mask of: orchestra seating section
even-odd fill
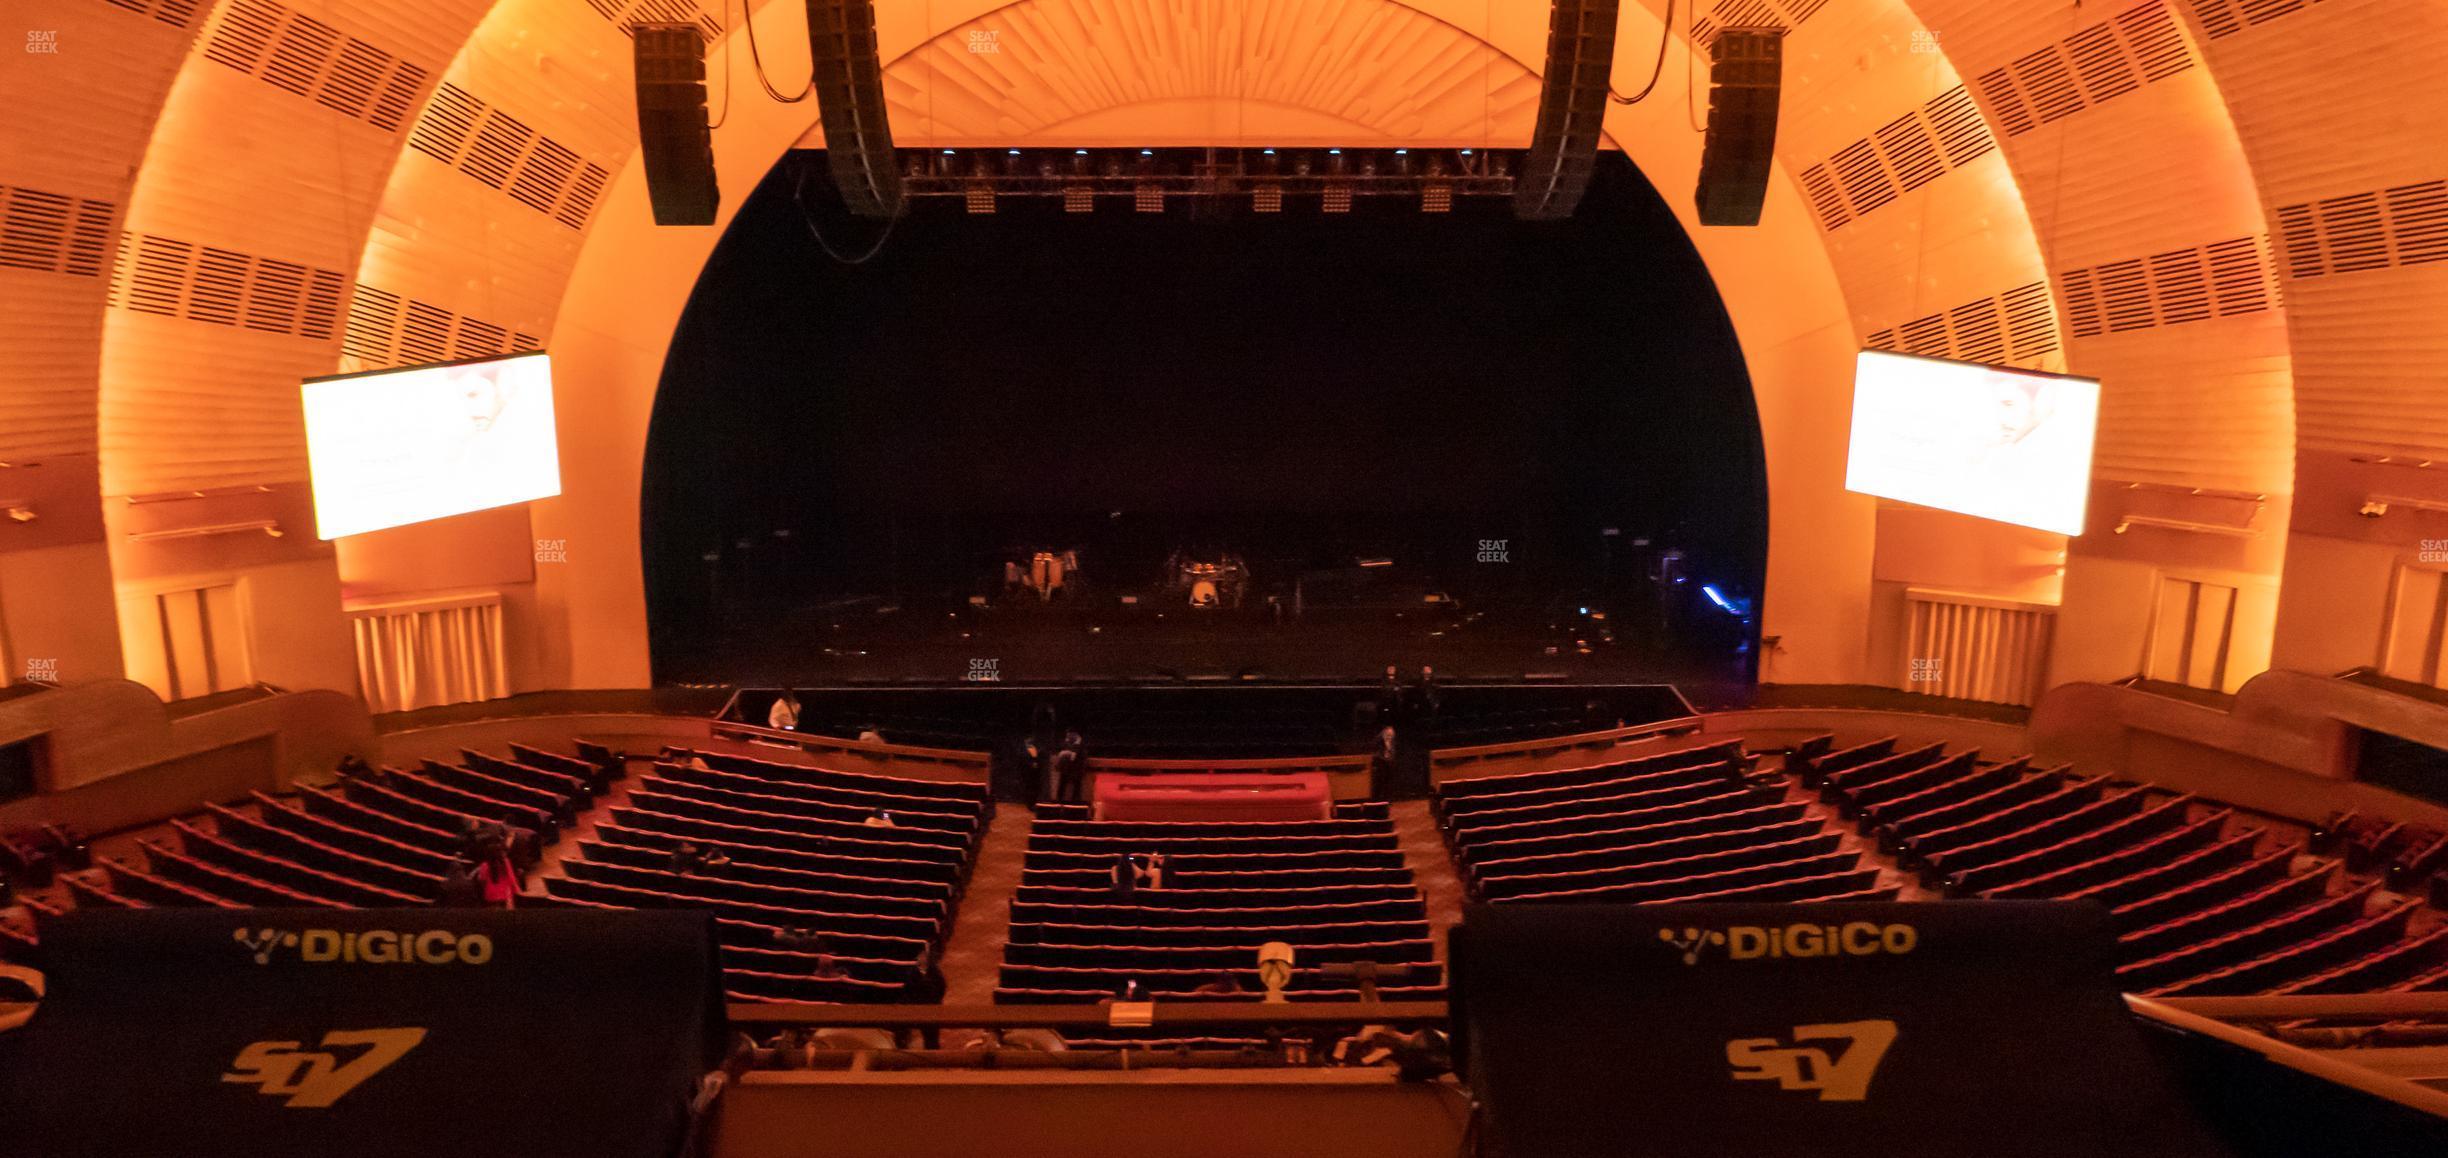
[[[1257,968],[1260,947],[1278,941],[1294,947],[1294,969],[1285,993],[1291,1000],[1354,999],[1372,991],[1382,1000],[1442,999],[1445,981],[1422,893],[1405,860],[1386,803],[1342,803],[1331,820],[1246,822],[1115,822],[1091,820],[1081,806],[1047,806],[1032,821],[1019,885],[1010,903],[1010,929],[994,999],[1003,1003],[1075,1003],[1116,999],[1135,981],[1146,997],[1165,1000],[1258,1000],[1265,992]],[[1116,891],[1114,869],[1123,858],[1162,854],[1165,866],[1161,887]]]
[[[325,787],[301,786],[286,799],[259,792],[242,807],[208,804],[201,814],[171,822],[164,833],[138,840],[136,857],[99,858],[99,872],[60,878],[77,907],[393,907],[432,904],[439,899],[448,873],[461,864],[472,829],[494,824],[507,833],[513,862],[532,866],[568,824],[619,777],[620,757],[599,746],[581,743],[575,756],[513,744],[505,756],[464,750],[457,764],[429,761],[414,769],[388,767],[351,776]],[[38,915],[52,908],[29,898]]]
[[[2391,832],[2365,858],[2332,855],[2327,845],[2212,802],[2142,784],[2034,765],[2029,759],[1985,760],[1977,751],[1949,752],[1941,745],[1906,746],[1884,739],[1801,758],[1795,774],[1931,887],[1964,898],[2088,898],[2110,906],[2119,935],[2118,978],[2127,990],[2161,997],[2352,993],[2397,990],[2448,990],[2448,928],[2420,897],[2397,892],[2417,875],[2418,862],[2392,866],[2384,857],[2438,858],[2439,835]],[[2313,833],[2354,831],[2346,817]]]
[[[983,785],[824,769],[739,755],[674,749],[666,751],[543,879],[541,902],[582,907],[705,909],[717,914],[727,992],[734,1001],[894,1002],[914,996],[940,953],[993,808]]]
[[[2308,827],[2147,784],[1887,737],[1748,752],[1740,741],[1687,732],[1618,744],[1591,766],[1498,772],[1440,783],[1429,804],[1466,893],[1484,903],[2073,898],[2106,904],[2120,933],[2117,974],[2130,992],[2173,996],[2448,991],[2448,833],[2347,814]],[[673,749],[647,762],[582,743],[571,753],[524,747],[348,774],[334,784],[206,808],[96,857],[72,832],[13,834],[8,868],[36,916],[74,907],[402,906],[434,903],[463,865],[472,830],[499,825],[531,883],[520,903],[571,907],[708,909],[717,915],[728,990],[734,999],[876,1002],[932,999],[943,983],[935,968],[993,811],[985,786]],[[1341,802],[1330,820],[1267,822],[1094,821],[1082,805],[1046,805],[1033,814],[1013,896],[994,997],[1004,1003],[1092,1002],[1117,998],[1132,984],[1160,999],[1256,999],[1259,947],[1278,940],[1295,947],[1292,998],[1441,996],[1445,978],[1426,903],[1384,802]],[[1152,853],[1166,858],[1161,888],[1117,889],[1116,864]],[[39,930],[0,925],[0,960],[37,959]]]
[[[1695,743],[1695,737],[1673,737],[1624,746],[1612,759],[1585,767],[1517,772],[1445,781],[1431,803],[1464,884],[1475,898],[1489,903],[1885,900],[1900,892],[1891,875],[1864,857],[1857,842],[1793,794],[1783,773],[1762,771],[1737,740]]]
[[[633,780],[625,779],[626,757],[583,742],[576,756],[514,745],[505,756],[463,751],[458,763],[382,769],[280,798],[258,793],[248,807],[213,806],[139,842],[140,856],[99,861],[100,875],[59,878],[76,907],[219,906],[395,907],[434,904],[480,823],[500,824],[510,835],[513,861],[523,872],[551,860],[521,903],[568,907],[708,909],[717,915],[728,991],[735,1000],[899,1001],[908,999],[943,940],[991,808],[982,785],[825,770],[716,753],[670,752]],[[626,798],[608,802],[591,833],[564,840],[572,822],[618,784]],[[35,938],[11,928],[0,936],[0,958],[38,955]],[[54,907],[28,898],[38,917]],[[674,858],[683,842],[698,854]]]
[[[2162,997],[2448,990],[2448,919],[2424,900],[2448,854],[2444,834],[2341,815],[2310,831],[2142,783],[1885,738],[1840,747],[1824,735],[1784,753],[1780,770],[1764,773],[1736,741],[1636,752],[1590,768],[1486,776],[1441,784],[1433,803],[1466,885],[1485,902],[1760,900],[1800,901],[1898,895],[1900,882],[1878,883],[1883,875],[1909,874],[1922,894],[1961,899],[2091,899],[2109,907],[2119,934],[2115,972],[2125,990]]]

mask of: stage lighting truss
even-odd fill
[[[1408,202],[1424,213],[1451,213],[1462,199],[1510,199],[1521,150],[1456,149],[1155,149],[1151,148],[1049,149],[906,149],[902,155],[905,191],[909,197],[960,197],[972,213],[993,213],[1001,198],[1059,198],[1066,213],[1091,213],[1101,201],[1127,202],[1139,213],[1162,214],[1176,197],[1198,214],[1203,205],[1243,200],[1255,213],[1274,214],[1305,206],[1327,213],[1350,213],[1358,201],[1390,198]]]

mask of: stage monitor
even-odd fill
[[[2083,532],[2099,406],[2099,383],[2095,380],[1869,350],[1858,356],[1846,481],[1850,491],[2076,536]]]
[[[550,367],[546,354],[533,353],[307,380],[302,393],[319,538],[327,540],[559,495],[560,480]]]

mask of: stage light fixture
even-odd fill
[[[1422,212],[1436,214],[1448,213],[1452,210],[1453,190],[1449,184],[1429,184],[1422,189],[1420,207]]]
[[[1334,214],[1349,213],[1352,207],[1353,190],[1348,182],[1334,182],[1328,184],[1323,191],[1322,208],[1324,212]]]
[[[1082,214],[1094,212],[1094,192],[1090,187],[1074,185],[1066,187],[1063,192],[1064,208],[1067,213]]]
[[[967,211],[972,214],[993,214],[997,207],[996,193],[990,184],[980,183],[972,185],[965,190],[965,200]]]
[[[1162,213],[1165,209],[1165,198],[1163,189],[1159,185],[1152,183],[1139,183],[1134,190],[1134,199],[1136,210],[1141,213]]]
[[[1252,207],[1254,212],[1263,213],[1281,213],[1283,204],[1283,191],[1280,184],[1270,182],[1257,185],[1252,189]]]

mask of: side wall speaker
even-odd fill
[[[1695,199],[1700,223],[1711,226],[1753,226],[1758,224],[1772,167],[1781,87],[1782,30],[1773,28],[1727,28],[1712,43],[1711,83],[1705,143]]]
[[[713,225],[720,203],[707,110],[704,37],[701,29],[692,23],[643,23],[634,25],[634,62],[640,141],[654,219],[658,225]]]
[[[903,189],[887,117],[872,0],[806,0],[813,78],[831,171],[848,209],[859,217],[890,218],[898,216],[903,206]]]
[[[1620,0],[1553,0],[1538,116],[1530,149],[1523,161],[1513,196],[1517,218],[1547,220],[1569,218],[1582,198],[1593,167],[1607,100]]]

